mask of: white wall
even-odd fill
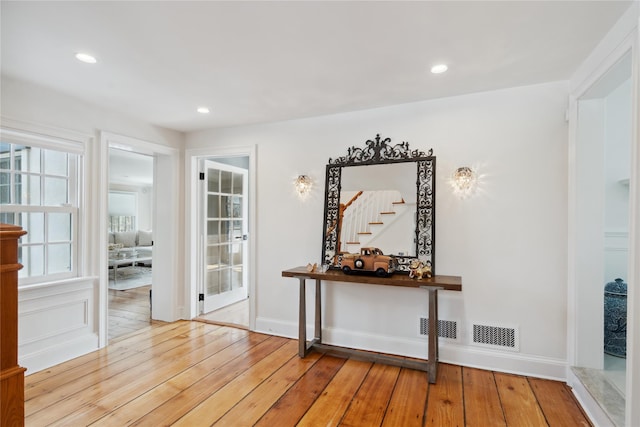
[[[628,239],[629,217],[629,183],[630,171],[632,123],[631,118],[632,93],[631,78],[610,93],[604,100],[605,140],[605,157],[604,161],[605,185],[605,212],[604,219],[605,241],[605,272],[604,283],[611,281],[618,277],[627,280],[628,274]]]
[[[566,82],[550,83],[336,115],[269,124],[205,131],[187,135],[187,148],[257,144],[257,262],[257,329],[269,333],[297,336],[297,283],[281,277],[281,270],[320,260],[325,166],[329,158],[345,155],[349,146],[360,146],[379,133],[397,143],[408,140],[411,149],[433,150],[437,158],[437,213],[436,268],[439,274],[462,275],[463,292],[441,292],[440,319],[459,321],[463,329],[460,345],[443,343],[440,359],[458,363],[564,378],[566,338],[567,128],[565,121],[568,94]],[[426,294],[418,290],[353,285],[327,287],[325,291],[324,328],[328,342],[423,357],[426,343],[418,334],[418,317],[427,315]],[[480,349],[470,345],[469,326],[473,321],[519,328],[520,353]],[[475,197],[462,201],[453,196],[445,182],[456,167],[473,164],[483,176]],[[300,174],[310,175],[318,184],[305,203],[296,198],[292,189],[293,178]]]
[[[86,179],[83,184],[82,220],[87,232],[81,237],[83,244],[81,251],[84,255],[81,278],[76,279],[35,285],[19,291],[19,363],[27,368],[29,374],[96,349],[107,342],[100,338],[99,329],[106,321],[106,271],[101,271],[100,263],[106,264],[106,222],[100,221],[101,209],[105,209],[104,215],[106,219],[106,192],[101,189],[101,176],[107,177],[103,170],[106,158],[101,156],[100,142],[99,133],[105,131],[136,138],[169,147],[180,148],[183,136],[179,132],[163,129],[133,118],[82,102],[76,99],[39,86],[2,76],[0,102],[2,126],[45,134],[78,135],[79,140],[87,142],[83,168]],[[183,294],[175,290],[168,303],[175,306],[185,303],[175,296]],[[167,242],[168,247],[181,249],[177,236],[172,236],[172,240]],[[176,259],[177,268],[182,276],[182,261],[171,255],[170,259]],[[181,174],[179,170],[174,172],[177,178],[176,187],[181,185]],[[177,281],[171,278],[171,286],[176,286]]]

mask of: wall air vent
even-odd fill
[[[475,344],[504,350],[519,351],[519,334],[518,329],[514,327],[510,327],[494,325],[489,325],[475,324],[472,325],[473,333],[473,343]]]
[[[454,340],[458,340],[458,333],[457,322],[448,320],[443,320],[439,319],[438,322],[438,337],[443,338]],[[420,317],[419,320],[419,336],[428,336],[428,318]]]

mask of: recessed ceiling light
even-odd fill
[[[199,107],[198,109],[197,107],[197,112],[202,114],[206,114],[210,113],[210,112],[209,108],[205,107]]]
[[[435,65],[431,68],[431,72],[435,74],[438,74],[443,73],[448,70],[448,66],[445,64],[437,64],[439,65]]]
[[[91,55],[84,53],[77,53],[75,56],[77,60],[87,63],[91,64],[95,64],[97,61],[95,57]]]

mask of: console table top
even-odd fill
[[[345,282],[369,284],[408,287],[414,288],[427,287],[438,287],[445,290],[458,291],[462,291],[461,276],[454,276],[436,275],[430,278],[417,279],[413,279],[404,274],[394,274],[388,277],[380,277],[373,275],[358,273],[353,273],[348,275],[337,269],[329,270],[325,272],[319,271],[309,272],[305,266],[302,266],[282,271],[282,277],[306,278],[337,282]]]

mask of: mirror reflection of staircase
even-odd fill
[[[394,229],[403,219],[412,224],[414,220],[405,218],[412,212],[398,190],[377,190],[371,191],[344,192],[341,196],[341,228],[340,233],[341,251],[351,253],[359,253],[361,247],[379,247],[386,253],[390,252],[388,247],[394,245],[385,234],[394,234]],[[402,252],[402,250],[394,247],[391,252]]]

